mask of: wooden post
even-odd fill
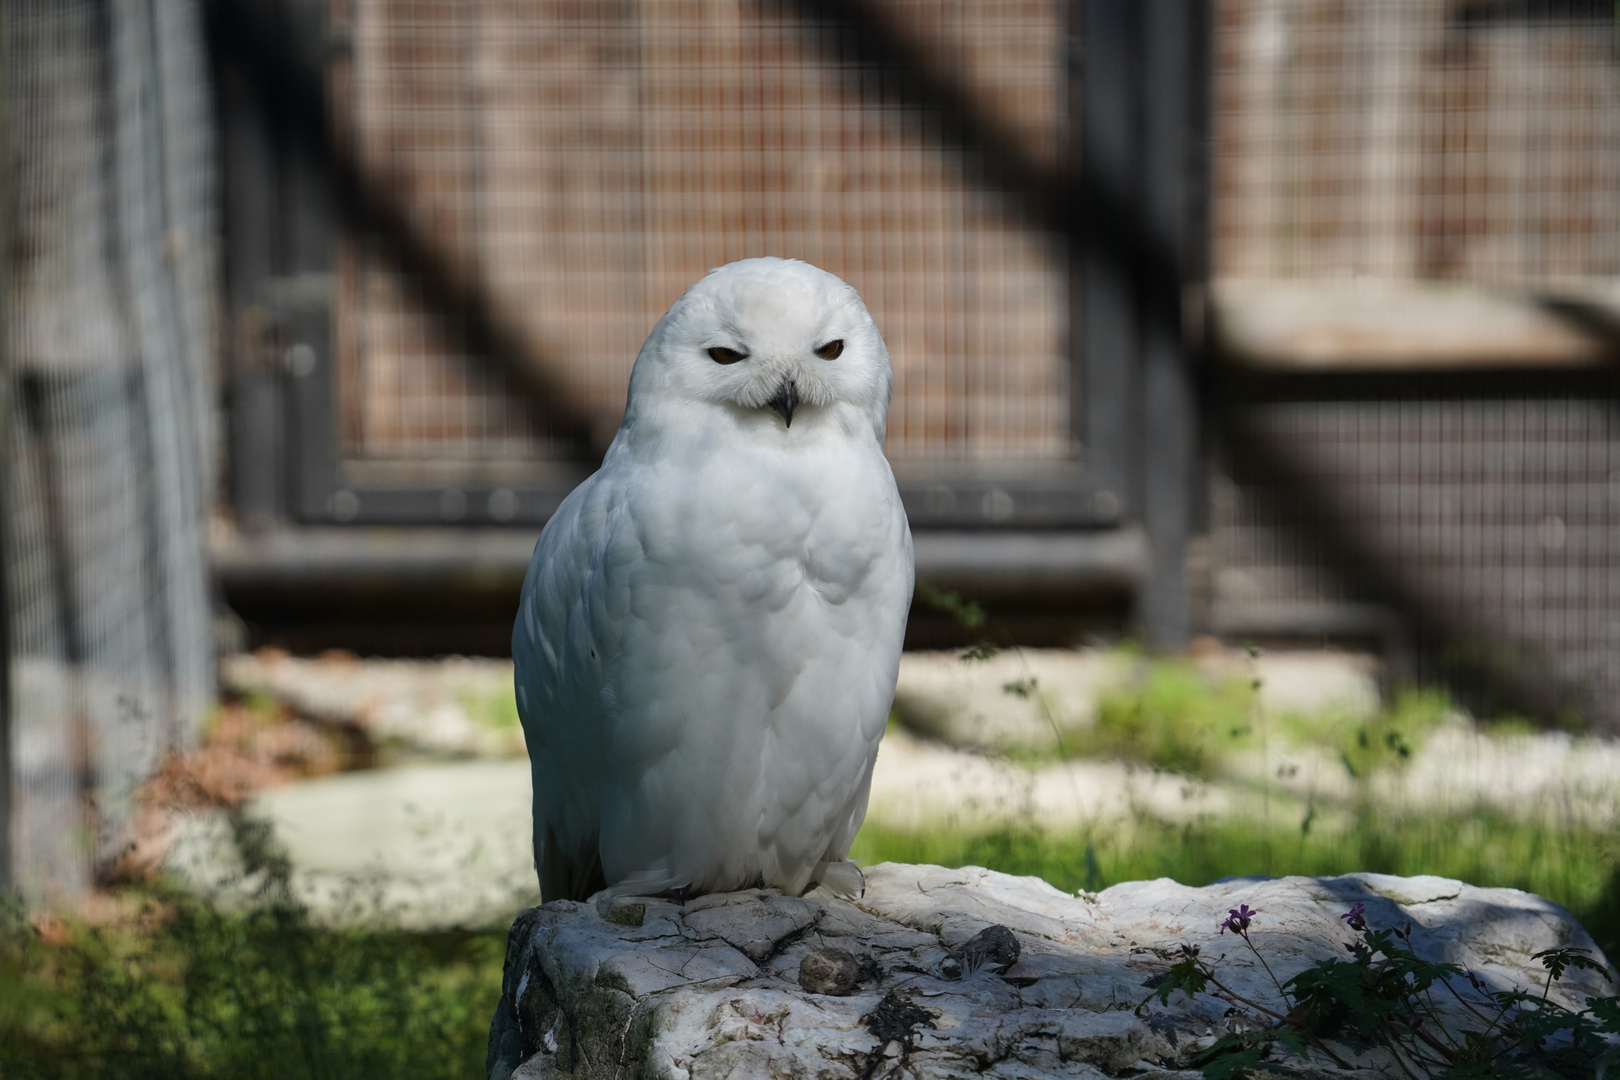
[[[1116,494],[1126,515],[1143,523],[1152,556],[1152,571],[1137,599],[1136,622],[1150,645],[1171,650],[1185,645],[1191,627],[1186,561],[1194,521],[1200,437],[1196,386],[1182,321],[1183,295],[1201,260],[1201,230],[1192,226],[1199,177],[1207,23],[1203,0],[1082,0],[1081,142],[1083,247],[1079,272],[1085,463],[1103,489]]]
[[[12,398],[13,372],[10,356],[11,327],[10,314],[12,251],[10,226],[17,207],[11,181],[13,169],[0,169],[0,894],[10,893],[17,887],[12,842],[13,802],[13,692],[11,672],[14,645],[11,625],[10,540],[12,468],[11,449],[15,420]],[[11,48],[7,14],[0,11],[0,160],[12,161],[9,89],[11,82]]]
[[[1082,441],[1085,469],[1099,484],[1099,498],[1126,516],[1137,514],[1137,489],[1140,331],[1137,281],[1139,247],[1134,234],[1141,215],[1139,176],[1141,126],[1139,88],[1141,22],[1136,0],[1081,0],[1080,140],[1080,256],[1078,270],[1081,365]]]
[[[1153,569],[1138,600],[1138,619],[1152,645],[1175,650],[1185,645],[1191,631],[1187,555],[1193,524],[1199,448],[1199,413],[1183,315],[1183,297],[1195,268],[1191,198],[1197,178],[1194,110],[1201,99],[1195,75],[1201,67],[1195,12],[1202,0],[1143,0],[1139,9],[1143,18],[1142,51],[1143,148],[1141,178],[1145,233],[1173,256],[1173,263],[1148,262],[1142,278],[1142,520],[1153,556]]]

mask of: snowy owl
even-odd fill
[[[632,368],[625,416],[599,470],[568,496],[539,538],[524,584],[513,639],[517,701],[532,765],[535,860],[544,899],[583,899],[605,887],[617,894],[700,894],[767,884],[796,895],[818,881],[845,895],[859,891],[862,878],[846,855],[865,813],[874,761],[893,696],[914,578],[909,526],[882,446],[892,378],[888,352],[870,314],[851,285],[805,262],[756,257],[717,268],[692,287],[655,325]]]

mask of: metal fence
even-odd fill
[[[1275,278],[1442,278],[1520,285],[1620,274],[1620,98],[1613,4],[1595,2],[1458,0],[1372,0],[1348,4],[1313,0],[1224,0],[1218,6],[1213,263],[1217,276]]]
[[[1030,229],[926,134],[926,118],[896,102],[866,100],[845,66],[821,54],[815,25],[772,5],[681,2],[510,5],[356,0],[333,8],[333,32],[350,45],[333,74],[336,108],[369,171],[391,177],[399,196],[518,319],[555,379],[609,430],[617,424],[632,361],[649,326],[686,287],[713,266],[752,255],[791,252],[854,282],[886,333],[897,372],[887,451],[897,460],[1067,460],[1077,449],[1068,418],[1067,291],[1061,249]],[[360,236],[340,258],[336,304],[343,458],[370,464],[544,456],[545,450],[472,363],[433,338],[408,281],[370,257]],[[885,12],[937,62],[955,72],[1036,161],[1055,168],[1066,114],[1063,28],[1059,4],[1015,0],[969,5],[910,1]]]
[[[1243,385],[1225,399],[1231,451],[1212,500],[1212,622],[1227,633],[1317,633],[1344,629],[1396,643],[1427,673],[1446,672],[1495,708],[1579,717],[1620,728],[1620,431],[1612,372],[1620,266],[1620,66],[1613,4],[1378,0],[1350,5],[1313,0],[1225,0],[1218,21],[1212,257],[1218,287],[1254,306],[1309,302],[1319,314],[1292,327],[1295,367]],[[1424,320],[1414,334],[1392,329],[1407,311]]]
[[[685,287],[718,263],[765,252],[809,258],[855,283],[884,327],[897,367],[888,443],[908,512],[919,531],[1043,532],[1029,539],[1062,579],[1052,597],[1089,589],[1115,595],[1144,562],[1142,531],[1095,550],[1056,531],[1115,528],[1143,504],[1141,458],[1168,448],[1190,461],[1183,391],[1170,409],[1144,409],[1146,356],[1160,357],[1184,392],[1179,321],[1184,163],[1192,5],[1164,0],[1129,8],[1086,0],[1120,16],[1087,40],[1106,61],[1080,90],[1079,6],[1049,0],[873,5],[855,0],[757,0],[721,4],[652,0],[618,5],[259,2],[214,8],[221,77],[230,309],[241,335],[232,368],[234,508],[244,531],[232,577],[261,609],[280,603],[267,583],[292,580],[293,562],[269,535],[288,522],[323,531],[322,564],[334,579],[376,576],[356,526],[537,527],[592,466],[618,425],[629,368],[647,329]],[[977,541],[918,548],[975,575],[1002,557]],[[1182,532],[1164,531],[1164,578],[1179,587]],[[1142,233],[1151,203],[1157,231],[1145,247],[1121,239]],[[1165,605],[1168,641],[1185,634],[1174,603]],[[1149,140],[1134,118],[1162,112]],[[1152,321],[1154,349],[1135,330]],[[1106,347],[1081,340],[1100,326]]]
[[[134,786],[149,776],[164,753],[191,740],[213,693],[210,618],[202,530],[210,483],[215,278],[211,126],[199,8],[185,0],[131,0],[110,4],[20,0],[4,7],[11,154],[6,415],[5,572],[9,606],[9,855],[0,866],[33,899],[76,894],[117,861],[128,836]]]
[[[72,890],[116,857],[132,782],[192,729],[210,689],[201,519],[211,491],[214,288],[228,296],[230,510],[244,534],[288,537],[280,587],[354,525],[482,526],[480,543],[531,535],[612,434],[637,345],[660,311],[707,268],[748,254],[798,254],[854,282],[888,334],[898,377],[888,445],[924,554],[985,581],[990,559],[1032,558],[995,579],[1068,605],[1052,579],[1136,582],[1135,624],[1169,643],[1200,627],[1234,636],[1377,639],[1410,673],[1443,675],[1490,708],[1572,716],[1620,729],[1620,452],[1614,375],[1620,317],[1620,82],[1614,5],[1587,0],[1071,0],[904,0],[623,0],[614,4],[243,0],[202,8],[195,0],[24,3],[5,9],[13,158],[7,545],[12,664],[13,864],[30,888]],[[1188,364],[1207,346],[1201,418]],[[1194,483],[1201,433],[1210,461],[1208,490]],[[214,109],[226,181],[215,199]],[[472,541],[436,540],[447,560]]]

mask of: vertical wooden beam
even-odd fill
[[[294,519],[323,521],[330,517],[328,502],[336,483],[337,446],[331,308],[339,215],[327,163],[292,127],[293,120],[252,99],[263,88],[245,85],[242,76],[226,59],[216,81],[221,89],[221,125],[224,148],[228,294],[232,331],[232,490],[239,523],[251,530]],[[260,0],[255,11],[264,23],[305,47],[307,69],[320,72],[328,34],[326,0]],[[288,108],[324,108],[324,97],[298,96]],[[325,115],[300,120],[308,127],[329,134]]]
[[[1125,515],[1136,513],[1140,341],[1137,290],[1139,250],[1135,235],[1141,216],[1139,177],[1141,121],[1140,94],[1141,22],[1137,0],[1075,0],[1080,10],[1080,68],[1079,89],[1080,155],[1079,216],[1081,240],[1078,266],[1081,429],[1085,468],[1101,485],[1097,498]],[[1093,197],[1102,192],[1114,198]]]
[[[12,842],[13,806],[13,705],[12,662],[14,647],[11,621],[10,536],[13,473],[11,449],[16,418],[13,406],[13,369],[10,356],[11,329],[10,308],[12,269],[11,225],[17,208],[9,163],[13,160],[10,121],[11,49],[8,12],[0,10],[0,160],[9,164],[0,170],[0,894],[12,893],[17,885]]]
[[[1192,233],[1189,220],[1195,174],[1192,111],[1195,100],[1192,72],[1196,71],[1193,8],[1201,0],[1141,0],[1143,133],[1141,180],[1144,230],[1174,262],[1148,261],[1142,276],[1142,473],[1141,518],[1152,552],[1153,570],[1138,599],[1137,618],[1150,643],[1161,648],[1181,648],[1191,630],[1187,555],[1193,520],[1198,454],[1198,411],[1192,367],[1183,326],[1183,295],[1190,276]]]
[[[276,194],[276,151],[274,134],[263,110],[253,109],[238,73],[216,54],[214,79],[221,156],[227,337],[230,464],[229,489],[238,525],[251,531],[270,528],[285,517],[282,459],[283,411],[269,292],[279,259],[279,209]]]
[[[1201,263],[1201,225],[1194,224],[1202,173],[1193,167],[1201,155],[1204,54],[1208,37],[1207,0],[1079,0],[1081,15],[1080,141],[1082,246],[1079,266],[1082,436],[1087,470],[1127,515],[1143,524],[1152,554],[1153,572],[1137,598],[1136,623],[1150,644],[1168,650],[1184,646],[1191,629],[1186,552],[1195,522],[1200,438],[1198,396],[1183,322],[1183,295]]]
[[[303,522],[346,520],[343,510],[334,510],[333,497],[340,484],[336,391],[337,378],[333,342],[332,313],[333,275],[314,272],[282,278],[277,313],[288,411],[286,433],[286,465],[291,483],[289,496],[294,515]]]

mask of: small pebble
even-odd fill
[[[859,964],[854,956],[843,950],[824,947],[805,956],[800,964],[798,980],[801,987],[811,993],[835,996],[847,996],[855,990],[859,975]]]
[[[1005,970],[1017,962],[1022,951],[1015,935],[1006,926],[992,925],[983,929],[941,964],[941,976],[952,981],[972,974],[980,968],[988,966],[998,970]]]
[[[642,902],[625,902],[614,904],[609,910],[606,917],[609,922],[630,927],[639,927],[643,925],[645,919],[646,905]]]

